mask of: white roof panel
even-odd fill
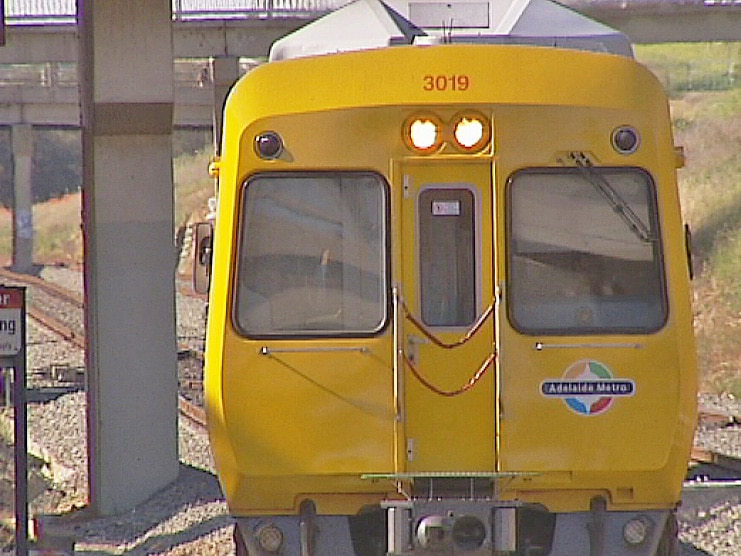
[[[526,44],[607,52],[632,57],[632,48],[629,39],[624,34],[586,17],[551,0],[357,0],[274,42],[269,59],[274,60],[404,44],[444,42],[463,43],[505,43]]]

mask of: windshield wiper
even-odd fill
[[[588,156],[580,152],[572,152],[570,156],[586,180],[598,191],[605,197],[615,213],[619,216],[634,235],[640,240],[647,243],[655,241],[648,227],[604,177],[594,170],[594,166]]]

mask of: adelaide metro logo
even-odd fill
[[[632,397],[635,392],[635,384],[633,380],[615,379],[610,369],[598,361],[586,359],[577,361],[569,366],[564,373],[562,379],[548,380],[541,383],[541,395],[550,398],[560,398],[573,411],[578,414],[591,416],[601,414],[610,409],[615,398],[620,397]]]

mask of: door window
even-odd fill
[[[451,189],[429,188],[422,191],[419,196],[418,215],[419,258],[421,314],[424,323],[431,326],[466,326],[472,324],[476,316],[476,274],[474,196],[470,190],[461,188]]]

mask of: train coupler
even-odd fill
[[[437,554],[464,554],[468,556],[490,556],[494,554],[503,556],[517,553],[517,510],[515,506],[503,506],[472,501],[438,500],[434,501],[388,501],[382,505],[387,511],[388,556],[399,556]]]

